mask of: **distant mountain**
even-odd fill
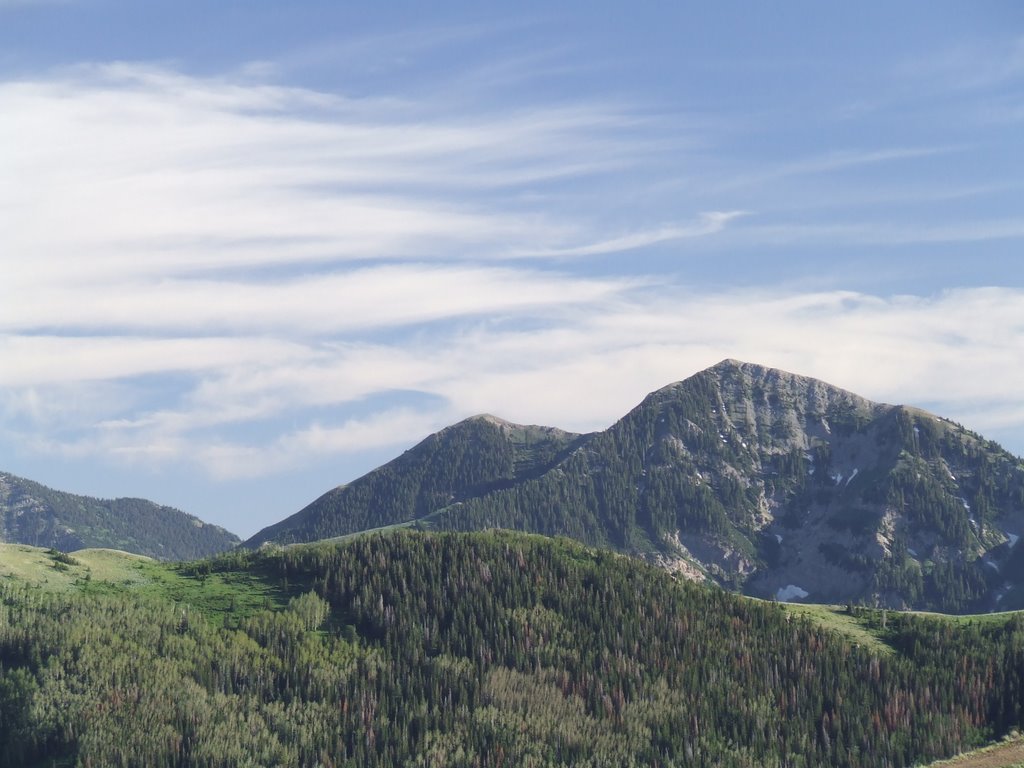
[[[351,483],[331,490],[294,515],[262,530],[244,544],[251,548],[270,541],[283,544],[312,541],[426,518],[437,511],[470,498],[480,497],[541,476],[568,455],[581,436],[555,428],[516,425],[489,415],[482,415],[467,419],[430,436],[398,458]]]
[[[57,491],[13,475],[0,472],[0,541],[54,548],[67,552],[89,547],[113,548],[167,560],[195,559],[223,552],[237,545],[239,538],[220,527],[208,524],[179,510],[142,499],[128,498],[104,500]]]
[[[861,601],[879,605],[958,611],[1024,607],[1024,550],[1014,547],[1024,532],[1024,465],[1019,458],[958,425],[915,408],[878,404],[818,380],[729,359],[688,379],[656,391],[607,431],[578,436],[549,428],[516,426],[490,417],[476,417],[437,433],[389,464],[331,492],[245,543],[310,541],[403,522],[447,531],[501,527],[569,537],[645,557],[694,577],[705,577],[757,596],[825,602]]]

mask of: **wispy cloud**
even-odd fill
[[[950,146],[925,146],[921,147],[893,147],[881,149],[852,149],[836,150],[818,155],[786,161],[758,170],[747,171],[722,180],[717,188],[723,191],[759,186],[789,178],[829,174],[852,169],[889,163],[909,161],[962,151],[962,147]]]
[[[742,233],[733,236],[729,245],[735,246],[738,238],[751,243],[782,245],[786,244],[862,246],[895,246],[919,244],[957,244],[1024,239],[1024,218],[976,219],[938,223],[922,218],[917,221],[903,221],[896,223],[888,221],[867,220],[859,222],[845,222],[799,221],[787,223],[753,224],[745,228]]]
[[[437,429],[439,425],[438,413],[419,412],[409,409],[389,409],[364,418],[352,418],[335,425],[327,426],[315,422],[301,429],[283,434],[268,444],[215,443],[201,447],[201,461],[213,477],[228,479],[257,476],[297,467],[303,462],[329,455],[364,452],[377,448],[395,446],[395,435],[420,436]]]
[[[156,279],[148,281],[110,280],[95,287],[62,281],[47,287],[44,301],[36,291],[14,291],[0,308],[0,333],[35,331],[59,325],[76,329],[76,333],[104,331],[118,333],[130,328],[133,333],[202,334],[266,332],[284,336],[316,337],[356,331],[411,325],[484,314],[502,315],[559,313],[572,304],[597,302],[638,284],[638,279],[599,279],[520,269],[450,265],[403,264],[321,273],[277,280],[229,278],[218,279]],[[38,277],[38,283],[52,278],[48,275]]]
[[[668,180],[660,174],[643,175],[668,131],[618,103],[439,109],[410,96],[362,99],[266,83],[264,67],[206,79],[147,65],[84,66],[39,78],[0,82],[0,271],[0,429],[12,443],[52,456],[103,456],[117,464],[172,465],[226,479],[288,471],[315,457],[407,444],[455,418],[486,410],[517,420],[584,430],[606,426],[649,391],[731,355],[825,378],[878,399],[938,403],[949,416],[970,415],[978,427],[1021,413],[1008,406],[1024,387],[1024,294],[1015,289],[962,290],[926,297],[840,291],[801,293],[774,285],[742,292],[688,287],[686,271],[613,277],[587,273],[593,257],[665,245],[679,247],[800,242],[975,242],[1023,235],[1017,219],[839,224],[804,218],[784,221],[732,195],[744,186],[770,191],[778,179],[802,179],[955,154],[953,146],[902,146],[826,152],[733,175],[720,154],[695,169],[682,205],[667,216],[633,208],[623,218],[603,217],[624,187]],[[592,188],[603,187],[603,206],[589,206]],[[412,406],[391,395],[411,392]],[[735,224],[748,208],[759,216]]]
[[[600,242],[577,246],[537,251],[526,251],[518,255],[533,257],[553,257],[558,258],[586,256],[634,250],[656,244],[704,236],[721,232],[729,222],[748,213],[743,211],[732,211],[724,212],[714,211],[701,213],[697,222],[686,226],[673,225],[611,238]]]
[[[525,186],[604,173],[620,167],[645,149],[624,135],[636,117],[594,104],[431,116],[423,105],[379,99],[353,100],[303,89],[194,78],[148,66],[119,64],[78,68],[51,79],[0,83],[0,109],[7,117],[0,126],[0,219],[5,231],[4,265],[16,281],[39,279],[30,265],[45,264],[38,270],[85,279],[141,274],[165,276],[199,270],[275,265],[290,266],[373,258],[502,257],[516,241],[563,243],[580,224],[541,209],[524,207],[516,195]]]
[[[956,46],[943,49],[926,56],[921,56],[905,61],[896,68],[896,76],[909,82],[915,88],[967,91],[972,91],[988,89],[1024,78],[1024,36],[1019,36],[1014,39],[1000,42],[994,45],[989,41],[963,42]]]
[[[958,289],[935,297],[875,296],[851,292],[794,293],[774,291],[740,291],[695,295],[678,286],[661,286],[579,307],[540,327],[489,323],[423,332],[390,342],[337,345],[299,345],[261,350],[257,339],[234,346],[266,354],[262,360],[240,355],[202,362],[181,384],[177,407],[129,408],[112,398],[105,419],[85,424],[62,440],[56,434],[35,443],[37,449],[72,455],[101,451],[122,461],[192,463],[220,478],[294,469],[312,456],[363,450],[370,446],[405,446],[448,422],[474,412],[493,411],[515,420],[583,430],[604,427],[638,402],[644,393],[690,374],[729,355],[820,377],[882,401],[928,404],[976,429],[1002,425],[1021,414],[1014,406],[1024,385],[1024,366],[1016,352],[1024,343],[1024,293],[1014,289]],[[29,391],[46,400],[52,392],[57,360],[10,386],[8,408],[31,420]],[[96,374],[107,364],[110,379],[145,366],[124,366],[131,354],[104,359],[105,341],[81,340],[79,355],[98,359]],[[430,398],[430,407],[366,407],[367,398],[397,390],[414,391]],[[214,427],[252,422],[272,425],[270,439],[241,439]],[[164,351],[164,371],[181,371],[189,354],[176,358],[154,344],[153,357]],[[95,419],[98,407],[92,402],[87,413]],[[155,358],[149,372],[162,370]]]
[[[602,229],[534,196],[548,186],[613,175],[653,150],[635,131],[644,118],[619,106],[585,103],[494,108],[452,103],[441,113],[426,98],[357,98],[265,82],[274,67],[256,66],[218,77],[195,77],[148,64],[81,65],[39,77],[0,83],[0,224],[5,236],[0,258],[0,429],[22,446],[56,456],[107,456],[118,462],[198,462],[219,475],[293,466],[305,450],[338,451],[365,441],[369,423],[390,442],[412,424],[436,424],[438,415],[341,417],[339,409],[395,389],[430,391],[450,374],[440,350],[409,352],[479,325],[559,325],[582,306],[601,306],[645,284],[642,278],[605,278],[555,271],[510,258],[529,249],[606,253],[644,245],[608,231],[599,249],[590,244]],[[262,442],[239,442],[232,429],[262,424]],[[710,213],[695,225],[712,235],[729,216]],[[317,422],[308,409],[330,409],[332,422]],[[685,237],[684,226],[659,237]],[[380,344],[390,334],[402,343]]]

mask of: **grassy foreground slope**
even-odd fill
[[[662,569],[562,540],[507,533],[441,534],[397,532],[324,545],[232,554],[193,564],[166,565],[107,553],[37,553],[34,566],[47,580],[0,575],[0,765],[196,766],[599,765],[690,766],[908,766],[957,753],[1019,727],[1024,684],[1024,621],[1016,616],[979,623],[864,611],[849,621],[886,645],[887,652],[778,606],[675,580]]]
[[[141,555],[110,549],[85,549],[67,553],[22,545],[0,544],[0,584],[12,588],[31,586],[42,592],[89,596],[108,596],[115,600],[122,597],[178,604],[197,611],[206,619],[221,624],[230,617],[236,618],[259,609],[284,606],[285,601],[279,583],[261,578],[244,568],[211,574],[201,573],[203,567],[197,564],[163,563]]]
[[[88,549],[76,551],[73,555],[26,545],[1,543],[0,548],[0,580],[8,580],[37,585],[52,591],[64,591],[76,588],[86,581],[96,577],[100,582],[124,584],[143,581],[142,571],[154,562],[151,558],[117,550],[103,549]]]

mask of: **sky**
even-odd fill
[[[406,450],[432,431],[476,413],[579,431],[604,429],[656,389],[732,357],[819,378],[875,400],[925,407],[1024,454],[1024,4],[1016,2],[597,2],[435,2],[0,0],[0,469],[59,489],[98,497],[139,496],[177,507],[246,537]]]

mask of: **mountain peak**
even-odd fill
[[[820,412],[838,404],[856,411],[878,414],[892,409],[891,405],[872,401],[855,393],[817,378],[759,364],[730,359],[725,359],[701,373],[714,375],[719,381],[724,394],[731,398],[749,396],[750,391],[766,394],[770,397],[806,400],[811,411]]]
[[[713,372],[721,374],[726,373],[734,374],[743,373],[757,378],[770,377],[781,377],[811,381],[821,381],[815,378],[795,373],[779,368],[732,358],[727,358],[704,370],[705,373]]]
[[[429,436],[391,462],[347,484],[332,489],[292,516],[257,533],[245,545],[253,548],[267,542],[290,543],[344,535],[372,528],[406,524],[462,502],[544,474],[569,453],[580,435],[552,427],[516,424],[484,412],[464,419]]]
[[[460,424],[477,423],[485,423],[500,427],[516,427],[521,426],[489,413],[481,413],[469,417],[458,423]]]
[[[483,413],[436,433],[388,464],[322,498],[246,543],[306,541],[392,525],[414,525],[441,530],[470,530],[499,527],[563,536],[643,556],[696,577],[707,577],[758,596],[783,600],[803,595],[820,602],[864,601],[887,605],[958,611],[1024,605],[1024,579],[1015,580],[1021,556],[1013,548],[1024,535],[1024,465],[957,426],[920,411],[877,403],[820,380],[729,358],[684,380],[655,391],[607,430],[579,436],[546,427],[517,425]]]
[[[755,365],[747,362],[732,358],[726,358],[711,367],[707,370],[738,369],[746,366]]]
[[[535,440],[545,436],[549,438],[554,437],[561,439],[571,439],[579,436],[577,433],[550,426],[531,424],[523,424],[512,422],[489,413],[482,413],[467,418],[442,430],[437,435],[453,429],[482,424],[497,428],[514,440],[521,438]]]

